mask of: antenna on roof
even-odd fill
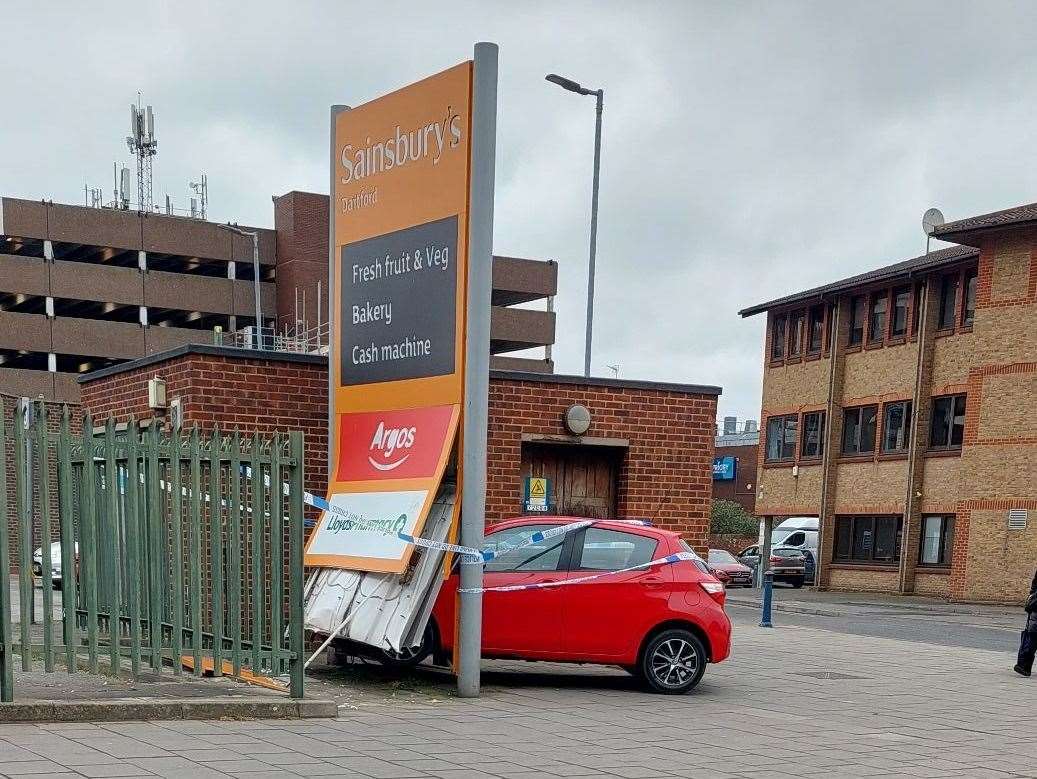
[[[927,237],[926,244],[926,255],[929,255],[931,237],[936,228],[944,224],[945,220],[944,216],[940,210],[936,208],[930,208],[923,213],[922,222],[923,229]]]

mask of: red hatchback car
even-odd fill
[[[619,665],[643,679],[653,691],[673,694],[687,692],[701,680],[707,662],[722,662],[729,654],[731,624],[724,610],[725,587],[691,561],[681,561],[564,586],[484,593],[482,652],[484,657]],[[636,523],[602,519],[591,526],[509,552],[489,562],[484,569],[484,587],[490,587],[557,583],[572,578],[619,570],[690,549],[676,533]],[[459,577],[456,570],[442,585],[421,655],[447,656],[453,651],[453,630]],[[568,517],[524,517],[497,524],[486,533],[486,549],[506,548],[527,541],[533,533],[580,520]]]

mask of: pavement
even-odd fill
[[[641,692],[634,680],[619,669],[506,662],[485,662],[483,695],[477,700],[456,699],[449,675],[431,668],[396,678],[366,667],[318,670],[309,688],[324,698],[325,687],[341,688],[338,720],[230,721],[0,725],[0,776],[317,777],[524,779],[531,777],[812,777],[1037,777],[1037,742],[1032,733],[1037,681],[1019,678],[1009,670],[1014,659],[1005,647],[981,648],[946,645],[939,636],[951,632],[939,625],[922,641],[860,635],[813,626],[831,618],[789,614],[806,623],[759,629],[756,609],[733,605],[730,610],[735,627],[734,654],[729,661],[709,668],[701,685],[687,696],[658,696]]]

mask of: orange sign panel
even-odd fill
[[[333,474],[327,500],[337,511],[323,514],[308,543],[306,563],[312,565],[398,573],[405,571],[411,550],[395,533],[420,534],[456,440],[463,402],[472,83],[473,63],[467,62],[353,109],[340,112],[333,117],[332,268],[333,331],[331,342]]]

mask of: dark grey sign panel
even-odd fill
[[[342,285],[339,330],[341,384],[345,386],[445,375],[454,373],[457,269],[457,216],[447,218],[345,245],[342,249],[340,276]]]

